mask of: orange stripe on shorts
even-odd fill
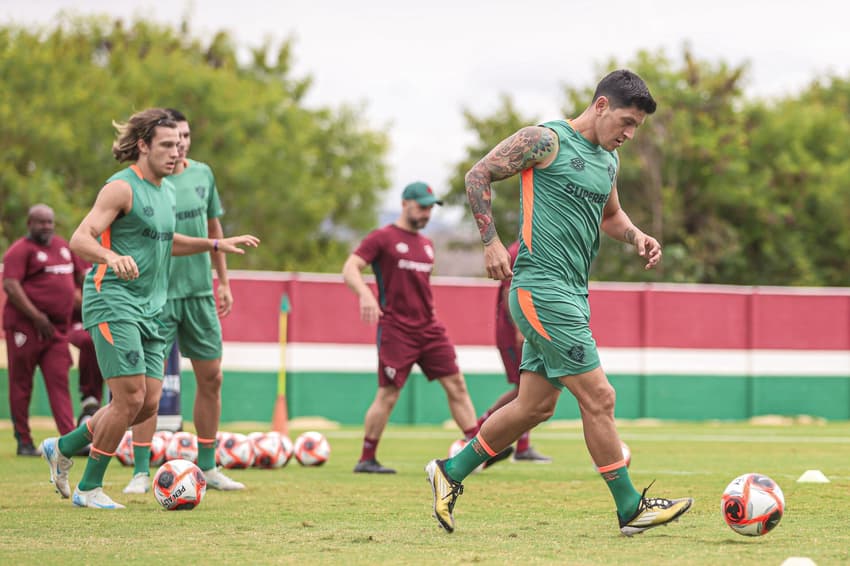
[[[531,292],[521,288],[517,288],[517,295],[520,308],[528,321],[537,333],[547,340],[551,341],[550,337],[540,321],[533,303]]]
[[[114,345],[114,341],[110,330],[107,322],[103,322],[97,325],[103,337],[111,344]]]

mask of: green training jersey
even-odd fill
[[[615,151],[608,151],[584,138],[567,121],[559,120],[541,124],[557,133],[559,140],[558,156],[548,167],[540,169],[530,168],[521,173],[521,191],[520,247],[514,269],[514,283],[519,286],[560,282],[571,292],[586,295],[590,266],[599,249],[599,236],[602,213],[615,181],[618,167],[618,159]]]
[[[113,175],[107,181],[123,180],[129,184],[132,190],[132,207],[129,213],[119,215],[99,238],[101,245],[120,255],[130,255],[139,268],[139,278],[129,281],[122,280],[105,264],[94,264],[84,281],[82,313],[84,327],[89,328],[103,322],[132,321],[156,317],[166,302],[169,270],[175,223],[175,198],[173,185],[165,178],[159,187],[144,179],[135,165]]]
[[[208,219],[220,217],[223,213],[217,190],[214,176],[210,167],[204,163],[188,159],[186,168],[180,173],[167,177],[175,185],[176,199],[176,232],[189,236],[208,238]],[[213,291],[210,253],[193,254],[195,255],[173,257],[171,261],[171,277],[169,281],[168,294],[169,299],[205,296],[211,296]]]

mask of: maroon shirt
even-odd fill
[[[3,256],[3,279],[17,279],[27,296],[37,309],[45,313],[53,324],[66,326],[70,323],[74,305],[75,275],[76,265],[68,244],[63,238],[53,235],[48,245],[40,245],[28,237],[22,238],[13,243]],[[3,312],[3,329],[10,329],[20,324],[31,324],[30,319],[16,308],[7,297]]]
[[[421,327],[435,321],[433,297],[429,279],[433,269],[434,253],[433,243],[430,239],[417,233],[408,232],[392,224],[375,230],[365,237],[354,253],[371,265],[376,278],[379,294],[379,303],[383,312],[382,323],[396,324],[412,328]]]
[[[496,311],[496,343],[498,348],[516,347],[517,343],[517,336],[514,322],[510,313],[509,305],[505,299],[511,284],[511,279],[501,280],[498,292]],[[510,255],[510,262],[512,267],[516,260],[519,247],[519,241],[517,240],[506,249]]]

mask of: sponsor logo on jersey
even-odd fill
[[[398,263],[398,268],[408,270],[421,272],[426,273],[430,273],[433,268],[433,264],[431,263],[418,262],[416,261],[405,259],[400,259]]]
[[[571,166],[577,171],[581,171],[585,169],[585,163],[583,159],[579,157],[574,157],[570,162]]]
[[[47,254],[46,253],[42,251],[38,251],[36,254],[36,259],[41,262],[46,262],[48,258]]]
[[[409,251],[409,247],[406,243],[402,242],[398,242],[395,246],[397,252],[404,254],[408,253]]]
[[[596,193],[570,183],[565,184],[565,190],[566,194],[585,200],[592,203],[605,203],[608,199],[609,194]]]
[[[206,187],[204,186],[195,186],[195,191],[199,198],[203,200],[206,196]]]
[[[145,206],[143,209],[143,214],[147,217],[151,217],[154,215],[154,211],[153,207],[149,206]]]
[[[198,217],[203,215],[205,211],[203,207],[199,207],[191,210],[177,212],[176,215],[177,220],[184,220]]]
[[[68,248],[64,246],[60,248],[60,255],[66,260],[70,261],[71,259],[71,254],[69,249],[68,251]]]
[[[152,240],[163,241],[169,241],[173,239],[173,232],[160,232],[153,230],[149,228],[145,228],[142,232],[142,236],[143,236]]]
[[[44,271],[47,273],[64,275],[65,274],[72,274],[74,271],[74,266],[72,262],[67,264],[59,264],[57,265],[45,266]]]
[[[429,258],[433,260],[434,258],[434,251],[431,245],[427,244],[424,246],[424,250],[426,254]]]

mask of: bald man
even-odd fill
[[[2,318],[8,357],[10,413],[19,456],[40,456],[33,441],[29,424],[29,407],[32,396],[34,371],[37,366],[41,369],[57,429],[63,434],[72,430],[75,424],[70,394],[68,377],[72,362],[68,338],[74,306],[76,284],[81,283],[84,275],[70,250],[68,243],[54,233],[54,211],[44,203],[30,207],[27,221],[28,235],[14,242],[3,256],[3,288],[7,297]]]

